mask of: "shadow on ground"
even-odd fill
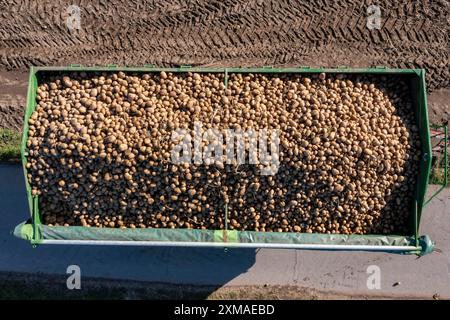
[[[123,279],[161,283],[170,283],[180,285],[202,285],[203,290],[195,293],[192,298],[203,298],[208,296],[217,289],[248,270],[255,263],[256,249],[231,249],[227,250],[215,248],[184,248],[116,246],[78,246],[44,245],[33,248],[25,241],[15,238],[11,233],[15,226],[29,217],[22,167],[18,165],[1,164],[0,172],[0,271],[10,271],[26,273],[30,275],[44,274],[65,275],[68,265],[79,265],[82,277],[91,277],[109,279]],[[65,289],[67,275],[61,278],[56,277],[46,281],[54,289],[55,281],[62,281],[61,288]],[[185,298],[189,298],[192,292],[187,290]],[[183,297],[184,291],[180,289],[179,294]],[[12,285],[20,287],[20,282]]]

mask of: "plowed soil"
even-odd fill
[[[450,53],[449,39],[450,31],[449,2],[441,0],[425,1],[370,1],[381,8],[381,30],[367,28],[367,4],[354,0],[344,2],[331,0],[313,1],[282,0],[216,1],[197,0],[103,1],[66,1],[9,0],[0,2],[0,71],[24,72],[31,65],[67,65],[75,63],[86,65],[137,65],[152,64],[160,66],[194,65],[211,66],[299,66],[303,65],[332,67],[341,66],[357,67],[382,66],[405,68],[425,68],[427,72],[427,84],[430,91],[441,90],[445,97],[449,97]],[[0,127],[20,127],[26,91],[24,85],[17,84],[22,91],[17,96],[6,91],[2,76],[0,96]],[[448,119],[448,100],[439,94],[436,103],[430,103],[432,120],[439,121]],[[70,4],[77,4],[81,9],[80,29],[71,31],[66,27],[67,9]]]

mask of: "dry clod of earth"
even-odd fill
[[[420,152],[418,129],[415,123],[408,85],[401,79],[355,75],[296,75],[230,74],[227,88],[222,74],[173,73],[147,74],[103,73],[94,74],[81,72],[63,76],[55,75],[42,80],[37,92],[38,106],[30,118],[28,176],[33,194],[40,195],[44,223],[51,225],[79,225],[96,227],[224,229],[226,205],[229,213],[229,228],[240,230],[351,234],[407,232],[408,208],[415,186]],[[254,130],[275,129],[279,132],[279,168],[275,175],[260,175],[261,164],[243,164],[217,162],[198,164],[179,164],[171,162],[171,152],[177,143],[171,136],[176,128],[194,132],[194,122],[201,122],[204,129],[215,128],[222,132],[228,129]],[[206,147],[210,142],[203,140],[201,146]]]

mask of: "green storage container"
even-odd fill
[[[113,65],[105,67],[85,67],[78,65],[67,67],[31,67],[30,73],[21,152],[31,219],[18,225],[13,233],[17,236],[30,241],[33,245],[42,244],[77,244],[179,246],[252,247],[312,249],[325,250],[360,250],[423,254],[433,251],[433,244],[428,236],[419,236],[418,232],[420,219],[424,205],[432,159],[427,108],[425,73],[424,69],[387,69],[383,67],[360,69],[343,68],[329,69],[303,67],[297,68],[274,68],[270,67],[256,68],[193,68],[189,67],[169,68],[156,68],[152,66],[138,67],[118,67]],[[407,236],[401,235],[356,235],[289,233],[242,231],[222,230],[164,229],[118,229],[110,228],[47,226],[41,223],[38,196],[32,196],[30,186],[26,177],[28,121],[36,106],[36,89],[42,75],[46,73],[69,72],[75,71],[95,72],[102,71],[147,72],[207,72],[224,73],[226,85],[229,73],[254,73],[291,74],[299,73],[313,74],[322,72],[336,74],[344,73],[379,74],[387,77],[400,75],[408,78],[411,85],[414,109],[420,133],[422,158],[413,201],[410,205],[411,211],[411,234]]]

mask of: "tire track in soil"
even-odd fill
[[[349,0],[342,4],[332,0],[310,1],[301,3],[294,0],[228,0],[222,1],[188,0],[110,1],[66,0],[46,1],[28,0],[0,0],[0,69],[13,70],[25,70],[31,65],[65,65],[76,63],[87,65],[103,65],[108,64],[131,65],[153,64],[163,66],[183,65],[248,66],[272,65],[277,66],[335,66],[366,67],[380,65],[392,67],[425,68],[427,72],[427,84],[430,91],[449,88],[450,64],[448,1],[437,0],[413,1],[377,1],[381,9],[383,27],[379,30],[369,30],[366,26],[368,5],[356,0]],[[77,4],[81,10],[81,30],[70,31],[65,25],[68,5]]]
[[[27,73],[21,72],[0,72],[0,128],[6,128],[21,131],[23,118],[27,87],[28,76]]]
[[[24,114],[24,106],[19,106],[21,107],[16,106],[6,105],[0,105],[0,128],[5,128],[20,131],[22,130],[22,126]]]

